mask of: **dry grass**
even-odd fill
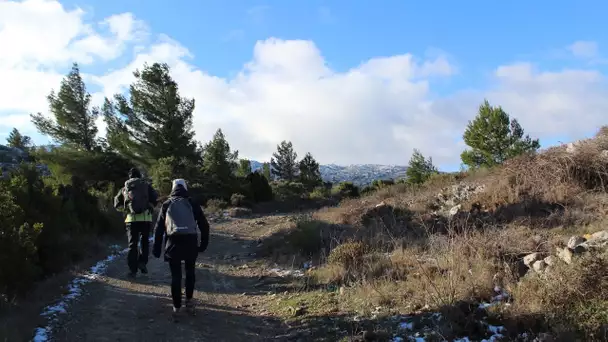
[[[491,299],[497,286],[512,293],[513,304],[491,313],[508,324],[510,332],[548,331],[561,338],[607,339],[608,325],[608,256],[585,259],[579,263],[554,267],[551,274],[541,278],[532,274],[522,262],[522,257],[535,251],[549,256],[572,235],[579,235],[604,229],[608,210],[608,132],[605,126],[596,138],[574,143],[575,152],[567,151],[565,146],[552,148],[536,155],[522,156],[492,170],[438,175],[423,186],[415,187],[402,184],[384,188],[361,198],[343,201],[339,207],[320,210],[310,218],[295,225],[287,244],[305,245],[307,237],[313,241],[305,253],[316,256],[320,266],[311,272],[312,283],[344,286],[344,299],[362,312],[382,305],[406,313],[424,308],[441,311],[462,307],[462,303],[475,303]],[[436,214],[438,194],[447,187],[460,182],[482,184],[485,190],[461,202],[464,211],[449,219]],[[456,309],[454,320],[461,322],[467,310]],[[303,248],[291,249],[284,246],[281,253],[301,252]]]

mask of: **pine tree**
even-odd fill
[[[293,146],[291,142],[283,141],[277,147],[277,152],[273,153],[273,158],[271,158],[271,170],[272,174],[277,176],[280,179],[288,181],[293,181],[296,177],[298,172],[297,153],[293,150]]]
[[[47,118],[40,113],[31,115],[32,121],[40,133],[50,136],[57,142],[79,149],[83,149],[87,151],[92,151],[97,145],[97,140],[96,135],[98,131],[96,124],[96,120],[99,115],[99,109],[96,107],[90,108],[91,95],[86,90],[85,84],[81,77],[78,65],[74,63],[71,70],[61,83],[59,92],[56,95],[53,90],[47,98],[50,105],[50,111],[54,118]]]
[[[299,166],[300,176],[299,174],[300,182],[309,190],[313,188],[322,184],[322,180],[319,168],[320,166],[313,157],[310,153],[307,153],[304,158],[300,161]]]
[[[425,159],[425,157],[421,154],[419,150],[415,149],[410,160],[406,173],[408,183],[413,184],[421,184],[428,180],[432,175],[437,173],[437,170],[433,164],[431,158]]]
[[[10,147],[18,148],[22,150],[27,150],[31,145],[31,138],[28,136],[23,135],[15,128],[13,128],[6,140],[7,140],[7,145]]]
[[[264,162],[262,165],[262,174],[269,182],[272,180],[272,176],[270,163]]]
[[[239,160],[239,165],[237,171],[237,176],[242,177],[246,177],[252,172],[251,163],[248,159],[243,159]]]
[[[533,140],[527,135],[524,136],[524,131],[516,119],[510,119],[509,115],[500,107],[492,107],[486,99],[483,104],[479,107],[479,112],[477,116],[474,120],[469,122],[463,136],[464,141],[472,149],[463,151],[461,155],[461,159],[464,164],[470,167],[491,167],[502,163],[506,160],[525,153],[534,152],[541,147],[538,139]]]
[[[118,94],[114,96],[114,102],[107,99],[102,109],[107,126],[107,140],[110,147],[147,165],[151,165],[153,161],[162,158],[173,157],[181,163],[197,163],[200,159],[198,146],[194,139],[192,114],[195,107],[195,99],[187,99],[180,96],[177,83],[172,79],[168,65],[155,63],[151,65],[145,64],[142,70],[135,70],[134,75],[136,80],[130,87],[130,96],[128,100],[125,96]]]
[[[232,152],[228,143],[221,129],[218,129],[210,142],[206,144],[204,148],[203,165],[204,180],[207,190],[218,198],[229,198],[236,184],[236,178],[235,173],[238,167],[237,161],[238,159],[238,151]]]

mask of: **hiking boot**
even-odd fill
[[[148,272],[147,265],[143,264],[140,264],[139,266],[139,270],[140,270],[142,274],[147,274]]]
[[[186,311],[189,315],[194,316],[196,315],[195,304],[194,300],[192,299],[186,299],[185,305],[186,309]]]
[[[179,320],[180,312],[181,312],[180,308],[173,307],[173,309],[172,313],[171,318],[173,322],[177,322]]]

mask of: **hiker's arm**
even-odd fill
[[[148,196],[150,204],[154,207],[157,205],[158,198],[158,194],[156,190],[149,184],[148,185],[148,190],[149,194]]]
[[[197,224],[198,228],[201,233],[201,243],[199,247],[199,252],[203,252],[207,249],[209,241],[210,227],[208,222],[201,207],[197,204],[193,202],[193,211]]]
[[[168,205],[163,204],[159,213],[156,224],[155,223],[154,236],[153,250],[152,252],[155,257],[158,258],[160,257],[162,249],[162,242],[166,231],[165,224],[165,218]]]
[[[123,189],[122,187],[114,198],[114,205],[115,209],[121,210],[124,205],[124,198]]]

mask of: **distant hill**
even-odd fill
[[[377,179],[393,179],[404,178],[407,166],[389,165],[365,164],[356,164],[347,166],[343,166],[332,164],[320,165],[320,169],[321,175],[324,181],[328,181],[334,183],[346,181],[350,181],[359,186],[365,186]],[[252,169],[254,171],[262,168],[262,163],[257,161],[251,161]]]

